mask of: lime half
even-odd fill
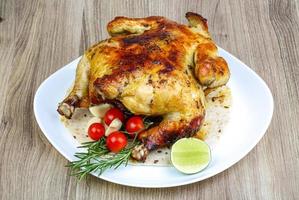
[[[201,140],[194,138],[183,138],[174,143],[171,149],[171,159],[172,163],[176,169],[184,173],[189,174],[197,173],[207,167],[211,159],[211,154],[209,146],[204,142]]]

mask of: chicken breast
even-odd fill
[[[78,65],[74,87],[68,97],[59,104],[58,112],[70,119],[76,107],[87,107],[105,102],[116,103],[123,106],[135,115],[163,116],[162,122],[138,135],[143,144],[132,156],[139,160],[144,160],[149,150],[172,144],[176,140],[183,137],[190,137],[198,130],[205,115],[205,99],[202,87],[214,88],[226,84],[229,78],[229,71],[226,61],[217,55],[217,48],[210,36],[207,25],[207,20],[195,13],[187,12],[186,17],[189,22],[189,26],[180,24],[162,17],[155,16],[144,18],[137,18],[117,17],[108,24],[107,28],[111,38],[100,42],[87,50]]]

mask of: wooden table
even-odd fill
[[[299,199],[299,67],[299,0],[238,1],[178,0],[174,1],[144,0],[128,1],[107,0],[101,1],[63,0],[29,0],[25,1],[9,0],[0,0],[0,112],[0,199],[140,199],[283,199]],[[107,37],[106,24],[117,15],[140,17],[154,15],[162,15],[181,22],[186,22],[184,16],[187,11],[199,12],[208,19],[210,32],[217,43],[249,65],[267,82],[274,95],[275,109],[272,122],[266,134],[256,147],[246,157],[229,169],[207,180],[185,186],[166,189],[143,189],[127,187],[110,183],[91,176],[80,182],[70,176],[69,170],[64,167],[68,161],[58,153],[44,137],[35,120],[33,110],[33,99],[36,90],[44,79],[64,65],[81,55],[85,49],[94,43]]]

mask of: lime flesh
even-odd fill
[[[184,173],[189,174],[197,173],[207,167],[211,159],[211,154],[209,146],[204,142],[201,140],[194,138],[184,138],[179,140],[174,144],[173,145],[171,149],[171,159],[172,163],[176,169]]]

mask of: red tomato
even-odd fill
[[[134,116],[130,118],[129,119],[126,123],[126,127],[125,127],[127,132],[131,134],[131,133],[133,134],[138,132],[142,130],[143,128],[144,130],[144,126],[143,119],[139,116]]]
[[[113,120],[117,118],[121,121],[124,122],[124,116],[122,112],[117,108],[112,108],[110,109],[106,112],[106,113],[104,117],[104,120],[107,125],[111,125],[110,124]]]
[[[103,124],[99,123],[94,123],[90,125],[88,129],[88,133],[89,137],[93,139],[94,140],[98,140],[102,137],[104,136],[105,132],[105,126],[104,128]]]
[[[119,131],[116,131],[112,133],[107,137],[106,142],[107,148],[112,152],[116,153],[123,149],[124,149],[128,142],[127,143],[127,138],[124,133],[123,133]]]

